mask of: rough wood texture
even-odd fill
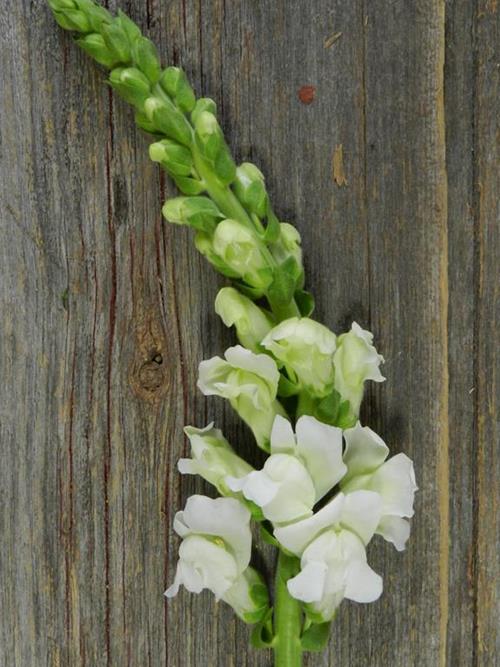
[[[387,381],[369,396],[365,416],[395,451],[406,451],[415,461],[420,490],[409,549],[401,555],[380,541],[369,550],[375,569],[385,577],[385,595],[368,607],[344,603],[327,653],[306,658],[307,666],[492,666],[499,663],[500,547],[498,425],[499,212],[498,208],[499,22],[497,0],[344,1],[126,0],[109,4],[129,12],[159,45],[167,62],[184,65],[198,92],[215,97],[237,159],[252,159],[265,170],[278,212],[302,231],[309,284],[317,298],[317,316],[338,331],[353,319],[372,329],[386,358]],[[223,605],[217,609],[210,595],[180,597],[166,606],[162,593],[175,568],[177,540],[170,529],[173,514],[193,491],[208,491],[201,481],[178,478],[175,462],[185,450],[182,425],[203,425],[212,418],[255,459],[248,435],[221,401],[201,397],[195,390],[197,362],[222,350],[232,341],[212,311],[219,280],[195,252],[188,232],[162,223],[159,205],[173,191],[147,159],[147,139],[134,129],[130,110],[111,96],[98,69],[57,29],[43,0],[3,0],[0,20],[1,148],[1,395],[0,664],[8,666],[256,667],[270,664],[270,655],[247,650],[247,631]],[[314,102],[305,106],[297,95],[303,84],[316,87]]]

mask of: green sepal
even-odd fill
[[[135,121],[138,127],[144,131],[150,134],[158,136],[158,130],[154,124],[144,113],[140,111],[136,111],[135,117]]]
[[[129,40],[125,31],[116,18],[112,23],[106,24],[102,26],[101,33],[108,48],[118,62],[124,65],[131,63],[131,55],[129,43]]]
[[[192,111],[195,106],[196,98],[193,90],[184,72],[181,68],[170,66],[165,69],[161,75],[160,84],[163,89],[176,103],[181,110],[188,113]]]
[[[114,68],[116,64],[118,64],[114,56],[106,45],[102,35],[95,33],[91,33],[75,40],[78,45],[89,55],[100,64],[110,69]]]
[[[247,285],[247,284],[240,281],[235,282],[235,287],[246,296],[254,301],[260,298],[264,295],[264,291],[262,289]]]
[[[209,112],[215,116],[217,111],[216,103],[210,98],[201,98],[196,101],[193,111],[191,113],[191,122],[195,125],[198,117],[201,113],[205,111]]]
[[[262,508],[252,501],[245,498],[244,499],[240,498],[242,500],[249,510],[253,519],[258,522],[262,522],[265,518],[263,513]],[[238,494],[235,495],[238,497]]]
[[[196,231],[195,238],[195,246],[200,253],[211,263],[218,272],[227,277],[233,279],[239,276],[228,266],[223,261],[215,252],[213,249],[212,239],[212,235],[201,231]]]
[[[118,9],[117,14],[117,18],[114,20],[119,24],[128,40],[130,46],[132,46],[136,39],[142,36],[141,30],[137,24],[125,14],[122,10]]]
[[[259,649],[267,649],[272,648],[274,641],[273,626],[272,622],[273,610],[271,607],[262,620],[256,625],[251,634],[250,643],[252,647]]]
[[[351,413],[351,409],[350,402],[346,400],[341,402],[339,408],[335,425],[343,429],[351,428],[355,425],[357,421],[357,417]]]
[[[272,524],[268,521],[263,521],[260,526],[261,536],[264,542],[270,545],[276,547],[280,547],[278,542],[271,531],[272,531]]]
[[[338,420],[339,410],[341,403],[341,395],[334,389],[330,394],[321,400],[316,407],[315,416],[321,421],[330,425],[336,425]]]
[[[149,154],[152,161],[160,163],[172,176],[190,176],[193,168],[193,160],[191,151],[187,148],[177,142],[170,139],[164,139],[149,146]]]
[[[280,236],[281,230],[279,221],[273,212],[269,204],[268,203],[267,219],[267,223],[265,231],[263,236],[263,240],[267,243],[273,243],[277,241]]]
[[[301,635],[301,646],[304,651],[320,652],[324,650],[328,643],[331,627],[331,623],[329,620],[328,622],[314,623]]]
[[[300,289],[295,291],[294,297],[300,312],[303,317],[309,317],[313,312],[315,307],[315,303],[314,298],[310,292]]]
[[[146,76],[152,84],[156,84],[159,78],[161,70],[160,63],[156,46],[148,39],[142,35],[136,39],[133,45],[133,59],[135,64]]]
[[[292,301],[297,284],[297,280],[300,276],[301,269],[293,256],[289,256],[284,262],[274,269],[273,276],[273,280],[267,292],[267,295],[271,303],[280,306],[286,306]]]
[[[278,395],[281,397],[287,398],[298,394],[300,390],[300,386],[296,384],[282,374],[280,376],[278,387]]]
[[[263,583],[256,583],[249,587],[249,596],[256,606],[256,610],[243,615],[243,619],[246,623],[255,624],[264,620],[267,616],[269,609],[269,595],[267,586]]]
[[[236,165],[229,152],[229,150],[224,143],[224,149],[220,151],[215,160],[213,166],[214,171],[218,179],[222,184],[227,185],[231,184],[233,182],[236,170]]]
[[[206,191],[205,185],[200,181],[196,179],[184,176],[172,176],[173,180],[180,191],[185,195],[192,196],[197,196]]]

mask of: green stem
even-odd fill
[[[314,398],[310,396],[310,394],[305,391],[303,391],[299,394],[296,415],[297,419],[298,418],[303,415],[315,415],[316,402]]]
[[[274,667],[302,667],[302,650],[300,640],[302,621],[301,603],[291,597],[287,588],[287,581],[298,573],[300,564],[297,558],[287,555],[280,551],[279,552],[275,583],[274,624],[275,639],[273,644],[274,654]]]

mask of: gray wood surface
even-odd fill
[[[420,488],[408,551],[400,555],[380,540],[370,547],[370,560],[386,582],[383,598],[372,605],[343,604],[326,654],[307,656],[306,666],[491,666],[500,664],[498,399],[499,257],[499,13],[496,0],[287,0],[125,0],[108,4],[126,10],[160,46],[165,62],[184,65],[197,91],[216,98],[235,157],[253,160],[265,170],[277,211],[302,231],[309,286],[317,298],[317,317],[339,332],[354,319],[375,332],[377,344],[386,357],[387,382],[371,390],[364,417],[395,450],[414,458]],[[171,529],[173,515],[193,491],[207,492],[203,482],[176,474],[176,460],[187,451],[181,427],[214,419],[254,462],[258,461],[247,432],[219,399],[204,399],[195,389],[198,361],[223,350],[233,340],[213,313],[213,298],[222,282],[196,254],[188,231],[163,224],[159,207],[173,189],[147,159],[147,139],[135,130],[129,109],[110,95],[101,73],[55,24],[43,0],[2,0],[0,16],[0,211],[1,328],[0,345],[0,665],[8,667],[73,666],[265,667],[272,656],[247,649],[248,630],[208,594],[193,597],[184,592],[167,606],[162,592],[173,576],[178,542]],[[303,85],[315,86],[314,102],[305,106],[297,95]]]

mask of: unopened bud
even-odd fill
[[[117,63],[116,59],[106,45],[102,35],[95,33],[91,33],[77,40],[78,45],[100,64],[108,68],[112,69]]]
[[[193,90],[183,70],[177,67],[166,67],[161,77],[160,84],[165,91],[175,102],[180,109],[185,112],[191,112],[195,105],[196,98]]]
[[[186,146],[190,146],[192,142],[192,129],[184,114],[179,111],[169,100],[165,100],[154,97],[149,97],[144,104],[144,110],[147,116],[154,124],[158,131]]]
[[[209,112],[215,116],[217,110],[216,103],[210,98],[201,98],[196,101],[195,106],[191,114],[191,120],[193,124],[196,124],[197,119],[200,114],[204,111]]]
[[[268,197],[262,172],[254,165],[250,163],[244,163],[236,169],[236,178],[234,182],[234,189],[235,193],[242,203],[250,212],[255,214],[260,218],[265,217],[267,210]]]
[[[161,164],[173,175],[186,176],[190,176],[193,164],[193,160],[191,152],[185,147],[170,139],[166,139],[150,145],[149,150],[150,159]]]
[[[270,315],[233,287],[224,287],[218,293],[215,303],[215,311],[221,318],[226,326],[235,326],[238,339],[243,346],[255,352],[262,351],[260,344],[274,325]]]
[[[223,216],[212,200],[207,197],[177,197],[168,200],[163,207],[162,211],[165,218],[170,222],[183,225],[188,225],[198,230],[206,232],[213,232],[218,222]]]
[[[135,39],[133,47],[133,57],[135,65],[143,72],[152,84],[157,83],[160,75],[160,63],[156,47],[150,40],[145,37],[141,36]]]
[[[143,73],[136,68],[117,68],[111,71],[110,78],[110,83],[120,94],[126,101],[141,109],[150,94],[150,83]]]
[[[195,134],[198,146],[204,157],[211,165],[218,179],[224,184],[230,184],[234,179],[236,167],[224,138],[222,131],[215,116],[208,111],[203,111],[196,115],[195,128]]]

